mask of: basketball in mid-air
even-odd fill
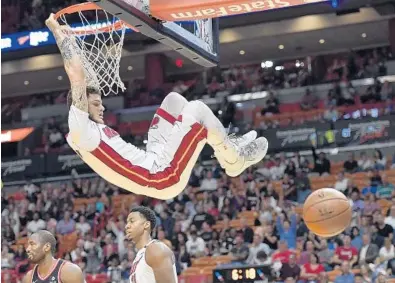
[[[322,237],[331,237],[339,234],[345,230],[350,224],[352,216],[352,209],[349,201],[344,194],[337,190],[329,188],[324,188],[315,191],[307,198],[303,206],[303,219],[308,228],[315,234]]]

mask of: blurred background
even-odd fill
[[[202,99],[232,132],[243,134],[253,128],[269,140],[269,155],[259,164],[236,178],[228,178],[214,159],[210,148],[205,148],[184,192],[174,200],[162,201],[131,194],[105,181],[92,172],[67,145],[64,135],[68,132],[66,99],[69,85],[60,54],[44,25],[47,15],[77,2],[50,0],[2,0],[2,54],[1,136],[2,158],[1,170],[4,187],[1,193],[1,255],[2,283],[19,282],[29,268],[24,246],[30,233],[46,228],[57,236],[58,243],[57,256],[79,263],[89,283],[128,282],[129,271],[136,252],[133,246],[125,240],[123,230],[128,212],[135,205],[145,205],[155,210],[159,224],[153,235],[168,245],[175,252],[180,282],[261,282],[311,283],[325,282],[348,283],[395,282],[395,190],[395,60],[395,3],[389,0],[332,1],[284,9],[220,18],[220,66],[207,70],[149,38],[133,32],[127,33],[120,73],[127,89],[124,93],[104,98],[106,123],[118,131],[129,142],[144,147],[151,118],[165,95],[171,91],[179,92],[189,100]],[[300,216],[302,204],[312,190],[332,186],[348,196],[353,208],[352,224],[343,235],[328,239],[319,238],[309,232]]]

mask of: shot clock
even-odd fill
[[[213,283],[228,282],[236,282],[241,283],[245,282],[247,283],[251,282],[258,283],[266,283],[271,276],[270,268],[267,266],[246,266],[242,267],[240,266],[236,266],[232,268],[223,268],[215,269],[213,273]]]

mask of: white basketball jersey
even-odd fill
[[[130,274],[130,283],[156,283],[156,282],[153,269],[148,265],[145,259],[145,253],[147,246],[148,246],[152,243],[157,241],[158,240],[153,240],[148,243],[148,244],[138,251],[138,252],[133,262]],[[175,263],[173,265],[173,272],[177,283],[177,275]]]

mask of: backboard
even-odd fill
[[[219,19],[204,19],[184,21],[180,22],[164,21],[153,18],[150,13],[149,4],[149,0],[98,0],[93,2],[105,10],[138,29],[140,33],[152,38],[163,44],[168,46],[174,50],[200,65],[207,67],[212,67],[217,65],[219,61]]]

